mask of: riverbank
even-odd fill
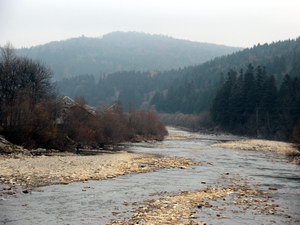
[[[144,173],[164,168],[177,168],[186,169],[188,166],[196,164],[196,163],[184,158],[176,157],[162,157],[157,155],[132,153],[122,151],[116,153],[87,156],[74,155],[56,156],[47,156],[23,157],[15,159],[13,158],[0,157],[0,183],[9,186],[13,186],[34,187],[55,184],[67,184],[73,182],[92,180],[108,179],[131,173]]]
[[[234,149],[246,150],[257,151],[267,151],[274,152],[279,154],[283,154],[290,158],[293,163],[300,164],[300,154],[298,149],[299,147],[298,145],[291,143],[276,141],[265,140],[257,139],[251,139],[249,140],[242,140],[225,142],[213,144],[212,146],[216,147],[220,147]]]
[[[152,142],[126,145],[126,149],[131,153],[120,151],[95,155],[86,157],[110,157],[115,158],[102,164],[101,173],[105,173],[102,169],[114,167],[114,160],[118,160],[117,156],[125,153],[131,155],[138,153],[138,157],[146,153],[150,153],[160,161],[164,157],[182,157],[201,162],[201,166],[193,166],[187,170],[185,165],[178,169],[158,169],[154,172],[134,174],[118,177],[110,176],[99,181],[77,182],[67,185],[51,185],[38,188],[17,188],[7,184],[1,187],[12,187],[12,190],[0,190],[0,223],[11,225],[36,224],[132,224],[186,224],[270,224],[274,223],[281,224],[299,224],[299,167],[283,161],[281,155],[278,160],[266,158],[275,154],[264,154],[252,151],[222,150],[217,147],[211,147],[212,143],[238,139],[233,139],[210,135],[199,135],[191,139],[189,135],[195,134],[180,130],[170,130],[170,139],[164,142]],[[62,156],[34,156],[38,159],[45,158],[49,160],[59,157],[64,162],[52,162],[76,171],[77,167],[68,164],[73,156],[79,160],[86,160],[84,155],[68,155]],[[150,164],[137,163],[138,169],[145,170]],[[16,196],[9,196],[5,193],[17,192]],[[160,158],[155,154],[163,154],[162,158]],[[132,168],[129,162],[122,161]],[[203,151],[194,151],[201,148]],[[31,166],[37,166],[36,162]],[[74,164],[80,163],[75,160]],[[89,161],[82,164],[92,163]],[[182,133],[183,138],[179,140]],[[94,167],[98,165],[90,165]]]

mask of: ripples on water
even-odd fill
[[[221,178],[223,173],[228,173],[248,178],[254,184],[260,184],[259,189],[267,191],[269,187],[275,187],[279,190],[271,193],[276,203],[283,207],[286,214],[299,218],[300,198],[300,170],[299,166],[285,162],[284,157],[279,155],[275,157],[273,153],[267,152],[231,150],[209,146],[213,143],[221,141],[236,140],[240,138],[232,136],[222,136],[200,135],[178,130],[169,130],[170,134],[178,138],[168,138],[165,142],[155,143],[139,143],[128,146],[128,151],[142,153],[155,153],[167,156],[176,156],[190,158],[195,161],[210,162],[214,165],[204,164],[187,170],[175,169],[165,169],[154,172],[142,174],[129,174],[113,180],[92,181],[85,183],[74,183],[67,185],[55,185],[36,189],[30,194],[20,194],[16,196],[7,196],[5,200],[0,201],[0,223],[6,224],[104,224],[113,219],[130,217],[133,205],[125,206],[124,202],[134,203],[153,198],[159,198],[154,193],[177,193],[181,191],[191,191],[213,186],[219,181],[226,187],[226,181]],[[214,224],[272,224],[270,220],[272,216],[253,216],[250,211],[243,214],[231,214],[229,210],[225,215],[230,219],[219,219],[202,214],[197,215]],[[272,218],[280,223],[280,218]]]

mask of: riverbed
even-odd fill
[[[140,206],[152,199],[157,199],[167,196],[175,196],[184,191],[195,191],[201,189],[209,189],[224,188],[236,182],[267,194],[271,204],[275,204],[277,213],[261,213],[244,205],[224,204],[217,201],[211,204],[223,209],[217,212],[212,208],[198,210],[195,214],[200,219],[210,224],[299,224],[300,192],[300,167],[287,161],[284,156],[270,152],[248,151],[242,151],[234,149],[225,149],[211,146],[212,144],[223,141],[238,140],[242,138],[234,136],[226,136],[202,135],[176,129],[169,129],[170,136],[164,142],[128,144],[125,150],[136,153],[147,153],[188,158],[194,161],[200,162],[200,164],[191,166],[190,169],[170,168],[142,174],[130,174],[112,179],[97,181],[77,182],[66,185],[52,185],[33,189],[29,194],[19,193],[15,195],[2,197],[0,201],[0,224],[107,224],[113,221],[126,221],[134,215]],[[230,195],[221,201],[230,202],[232,197]]]

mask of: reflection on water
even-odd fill
[[[300,167],[286,162],[283,156],[273,157],[273,153],[265,152],[232,150],[209,147],[214,142],[238,139],[238,137],[224,136],[199,135],[177,130],[169,130],[170,134],[179,138],[170,138],[160,143],[140,143],[128,146],[128,151],[146,153],[156,153],[168,156],[177,156],[190,158],[196,161],[209,162],[199,166],[194,166],[189,170],[173,169],[166,169],[144,174],[132,174],[120,177],[114,180],[91,181],[86,183],[75,183],[67,185],[57,185],[45,187],[34,190],[31,194],[15,196],[7,196],[5,200],[0,201],[0,223],[6,224],[104,224],[113,219],[131,217],[131,208],[138,207],[131,203],[159,197],[154,193],[174,193],[185,190],[195,190],[213,186],[220,181],[226,187],[226,181],[221,178],[223,173],[238,174],[249,179],[254,184],[259,184],[259,190],[268,191],[268,187],[275,187],[279,190],[273,191],[271,195],[276,203],[280,205],[284,211],[284,215],[288,215],[299,218],[300,198]],[[207,217],[207,214],[200,215],[207,221],[214,224],[268,224],[271,216],[253,216],[250,212],[234,215],[228,211],[226,219],[211,217]],[[281,221],[280,217],[273,220]]]

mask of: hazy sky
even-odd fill
[[[300,37],[300,0],[0,0],[0,46],[9,41],[16,47],[25,47],[82,35],[93,37],[99,36],[114,31],[140,31],[153,34],[163,34],[177,38],[196,41],[222,44],[234,46],[249,47],[255,44]]]

